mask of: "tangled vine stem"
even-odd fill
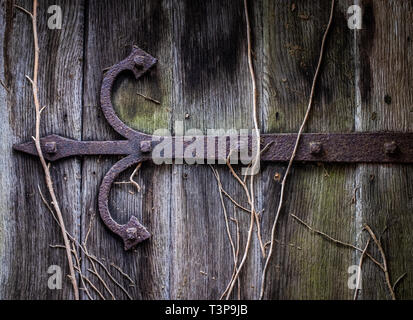
[[[297,151],[301,136],[309,116],[312,107],[315,88],[319,73],[324,51],[326,39],[332,23],[334,13],[334,9],[335,1],[333,0],[331,2],[331,7],[329,21],[323,36],[318,63],[314,76],[311,89],[307,110],[302,123],[299,130],[293,151],[281,184],[281,188],[279,204],[277,210],[274,220],[271,233],[271,242],[269,251],[264,267],[262,275],[261,285],[260,300],[263,299],[265,288],[265,283],[266,275],[269,263],[271,259],[274,247],[275,232],[276,230],[277,224],[283,204],[284,197],[285,191],[285,187],[288,175],[290,171]]]
[[[33,137],[35,145],[45,176],[45,180],[49,194],[52,200],[52,204],[57,216],[64,242],[69,268],[70,275],[69,275],[73,288],[75,300],[79,300],[79,293],[72,256],[72,251],[65,226],[62,213],[54,189],[49,167],[44,158],[40,142],[40,134],[41,114],[44,109],[40,104],[38,94],[39,91],[38,86],[39,50],[37,27],[37,7],[38,5],[37,0],[33,0],[33,12],[31,13],[27,10],[19,6],[14,6],[28,15],[31,18],[33,30],[34,46],[34,58],[33,79],[27,76],[26,77],[31,84],[32,88],[35,107],[35,136]]]
[[[250,74],[253,92],[252,119],[253,117],[254,130],[253,139],[255,136],[256,140],[257,150],[254,158],[251,163],[251,165],[246,171],[244,180],[241,180],[232,168],[229,161],[229,156],[227,160],[227,164],[236,180],[240,183],[244,190],[250,206],[250,224],[248,232],[247,240],[243,256],[239,265],[235,270],[235,274],[231,278],[229,285],[226,290],[226,300],[229,299],[233,289],[238,280],[241,271],[247,259],[249,250],[251,243],[254,225],[254,221],[257,227],[257,234],[262,254],[265,258],[265,247],[261,237],[260,220],[258,213],[255,208],[254,185],[254,174],[256,173],[260,158],[260,131],[258,126],[257,109],[258,92],[257,89],[255,73],[253,65],[252,52],[251,29],[248,8],[248,1],[244,0],[244,11],[246,23],[247,42],[248,68]],[[247,175],[250,175],[250,184],[248,189],[246,182]]]
[[[370,226],[364,224],[363,230],[369,234],[369,238],[364,249],[362,249],[353,245],[336,239],[324,232],[316,229],[312,227],[307,223],[302,220],[295,215],[294,214],[290,214],[293,218],[312,232],[321,236],[327,240],[332,242],[338,245],[342,246],[359,251],[361,255],[359,263],[359,271],[356,282],[357,284],[354,295],[354,300],[357,300],[360,290],[359,285],[361,281],[361,270],[366,256],[373,262],[381,269],[384,274],[385,278],[392,300],[396,300],[395,289],[397,285],[406,275],[406,273],[402,274],[395,282],[392,286],[388,269],[386,256],[385,254],[379,238],[375,234]],[[367,252],[371,239],[376,245],[382,257],[383,263],[381,263],[375,259],[372,255]]]
[[[232,238],[229,225],[229,220],[227,212],[224,201],[223,194],[228,194],[224,190],[221,181],[220,176],[218,172],[214,167],[210,165],[211,170],[212,170],[217,182],[220,196],[220,199],[224,215],[227,235],[232,249],[232,253],[233,257],[234,267],[231,279],[221,296],[220,299],[221,300],[225,298],[235,276],[237,271],[237,267],[239,251],[239,231],[237,227],[237,237],[236,246]]]
[[[361,281],[362,272],[361,272],[365,256],[371,240],[371,238],[369,238],[366,244],[365,248],[362,253],[359,261],[358,272],[356,283],[356,288],[354,294],[354,300],[357,300],[360,289],[360,285]]]
[[[94,263],[96,262],[105,272],[114,285],[123,291],[129,300],[134,300],[133,299],[127,290],[114,277],[102,261],[88,251],[87,242],[89,236],[92,228],[92,223],[95,216],[93,215],[90,220],[87,232],[83,242],[81,243],[75,239],[73,235],[66,231],[68,237],[72,245],[71,251],[73,255],[75,263],[74,268],[78,273],[80,277],[80,281],[84,287],[79,289],[84,291],[90,300],[94,300],[91,295],[86,285],[86,282],[102,300],[107,300],[103,294],[82,271],[81,265],[81,261],[76,250],[80,250],[89,262],[93,269],[87,269],[87,271],[97,277],[102,286],[108,291],[111,296],[112,300],[117,299],[109,288],[108,284],[99,273]],[[45,198],[39,186],[38,187],[39,193],[42,200],[45,205],[50,212],[53,218],[60,227],[59,222],[52,208]],[[113,264],[110,265],[115,268],[121,275],[129,281],[133,287],[135,284],[131,277],[123,271],[120,267]],[[65,249],[65,246],[59,245],[48,245],[52,248],[58,248]]]
[[[396,296],[394,292],[394,288],[391,284],[390,275],[388,269],[387,260],[382,246],[380,240],[378,240],[375,234],[371,228],[367,225],[365,225],[363,229],[367,231],[377,246],[382,257],[382,261],[384,276],[385,274],[386,283],[388,287],[392,300],[396,300]]]

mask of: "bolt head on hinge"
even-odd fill
[[[140,148],[142,153],[147,153],[151,151],[152,149],[151,141],[145,140],[140,142]]]
[[[386,142],[384,145],[384,150],[387,155],[393,155],[397,154],[398,150],[398,146],[396,142],[394,141],[390,141],[392,142]]]
[[[133,227],[126,229],[127,239],[130,240],[135,239],[137,236],[137,229]]]
[[[46,142],[44,145],[44,151],[49,154],[53,154],[57,153],[57,146],[56,142],[52,142],[54,141],[50,142]]]
[[[310,153],[313,155],[317,155],[321,154],[323,149],[322,144],[323,143],[317,142],[310,142]]]

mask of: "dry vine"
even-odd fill
[[[244,0],[244,10],[246,23],[247,43],[248,67],[251,79],[253,94],[252,115],[254,127],[254,133],[253,138],[256,137],[256,145],[257,149],[254,158],[246,171],[245,176],[243,180],[239,177],[233,169],[229,160],[232,152],[230,152],[227,159],[227,164],[234,178],[239,182],[243,189],[247,198],[250,210],[245,208],[240,205],[231,197],[225,192],[228,198],[238,207],[250,213],[250,224],[248,232],[247,241],[241,261],[237,267],[236,264],[238,260],[234,260],[235,263],[234,272],[228,285],[221,298],[225,297],[228,300],[236,283],[239,283],[239,276],[247,259],[249,250],[251,243],[254,224],[255,223],[257,227],[257,234],[262,254],[265,258],[265,247],[261,237],[260,222],[259,213],[255,210],[254,187],[254,175],[260,160],[260,131],[258,126],[257,107],[258,94],[252,56],[251,28],[248,10],[248,1]],[[248,187],[246,181],[249,174],[250,180],[249,189]],[[220,195],[222,200],[222,188],[220,188]]]
[[[225,217],[226,213],[225,205],[222,201],[224,194],[237,207],[251,214],[246,245],[244,251],[241,261],[237,267],[237,260],[234,259],[234,272],[228,285],[221,298],[229,299],[232,291],[238,280],[241,271],[247,259],[249,250],[251,244],[254,222],[257,227],[257,235],[263,258],[267,257],[265,249],[268,244],[270,245],[269,251],[264,268],[262,276],[260,299],[263,297],[266,272],[273,250],[275,239],[275,231],[277,223],[283,203],[284,193],[286,181],[297,151],[300,139],[311,110],[315,88],[322,60],[326,38],[332,22],[334,7],[334,0],[332,0],[329,22],[323,37],[318,64],[316,70],[313,81],[307,110],[303,121],[300,127],[292,155],[282,182],[280,200],[273,226],[270,241],[264,245],[261,237],[260,222],[260,217],[255,208],[254,193],[254,175],[245,175],[242,180],[231,165],[229,160],[232,152],[228,156],[227,161],[227,165],[236,181],[241,185],[247,199],[250,209],[245,208],[223,189],[217,171],[212,168],[218,183],[221,200]],[[254,173],[259,161],[260,151],[260,136],[257,115],[257,99],[258,95],[255,74],[253,66],[251,38],[251,29],[248,11],[248,5],[247,0],[244,0],[244,7],[247,30],[248,58],[248,66],[253,89],[253,110],[254,136],[256,136],[258,149],[256,156],[251,163],[248,171]],[[230,238],[231,247],[233,247],[233,240]],[[247,181],[248,176],[250,179],[248,188]],[[227,230],[228,236],[230,237],[229,231]],[[266,146],[263,151],[268,147]]]
[[[106,300],[105,296],[87,276],[88,275],[82,273],[78,250],[88,259],[89,263],[92,267],[92,269],[88,268],[87,271],[96,277],[103,287],[109,294],[112,300],[116,300],[116,298],[109,286],[97,269],[95,263],[99,265],[105,272],[115,287],[117,287],[124,292],[128,299],[132,300],[132,298],[128,291],[117,281],[102,261],[98,259],[95,255],[89,253],[87,245],[88,238],[91,232],[94,214],[89,221],[89,226],[82,244],[73,237],[70,233],[66,232],[71,242],[71,251],[74,257],[75,263],[74,268],[78,273],[83,286],[81,289],[85,291],[90,300],[94,300],[91,296],[86,285],[86,282],[102,300]],[[40,196],[42,200],[51,213],[58,226],[59,223],[50,205],[45,198],[39,186],[38,187]],[[134,286],[134,282],[129,275],[124,272],[119,266],[115,266],[113,263],[109,264],[114,268]],[[53,248],[60,248],[64,249],[65,247],[61,245],[49,245]]]
[[[319,235],[328,240],[338,245],[344,246],[349,248],[354,249],[362,253],[360,258],[359,265],[359,271],[356,283],[357,283],[354,295],[354,300],[356,300],[360,291],[359,286],[360,281],[361,283],[361,272],[365,256],[367,257],[379,267],[382,271],[384,273],[386,285],[387,285],[392,300],[396,300],[395,288],[399,282],[403,279],[406,274],[406,272],[398,278],[392,286],[388,269],[387,263],[387,259],[380,241],[376,235],[373,231],[370,226],[366,225],[363,227],[363,231],[367,231],[369,238],[364,249],[362,249],[351,244],[338,240],[334,238],[322,231],[316,229],[312,227],[307,223],[302,220],[295,215],[294,214],[290,214],[293,218],[312,232]],[[379,262],[367,252],[371,239],[375,243],[381,255],[383,263]]]
[[[360,289],[361,277],[362,273],[361,272],[365,256],[371,240],[371,238],[368,240],[364,250],[363,251],[361,257],[360,256],[359,266],[358,270],[359,270],[356,282],[356,287],[354,295],[354,300],[357,300]]]
[[[17,8],[26,13],[31,18],[33,30],[34,46],[34,61],[33,76],[32,80],[27,74],[26,77],[32,85],[32,89],[35,107],[35,136],[33,137],[35,145],[45,176],[45,180],[49,194],[52,200],[52,204],[60,226],[66,252],[69,268],[70,275],[69,275],[73,288],[75,301],[79,299],[79,292],[74,269],[70,243],[67,234],[62,213],[54,189],[49,166],[46,162],[41,148],[40,137],[41,114],[45,107],[41,107],[39,100],[38,75],[39,63],[39,49],[37,29],[37,0],[33,0],[33,11],[32,13],[25,9],[19,6],[14,6]]]
[[[270,260],[271,260],[275,242],[275,233],[278,221],[283,204],[285,189],[287,178],[292,166],[299,144],[302,133],[309,117],[310,112],[312,107],[315,88],[319,73],[323,57],[326,39],[332,23],[334,11],[334,7],[335,1],[333,0],[331,2],[331,7],[329,21],[323,36],[318,63],[317,66],[312,83],[312,85],[308,104],[305,116],[298,132],[294,148],[285,173],[281,183],[281,187],[280,196],[279,202],[276,214],[274,220],[271,233],[271,242],[268,255],[265,263],[262,275],[261,286],[260,299],[262,299],[264,294],[266,274]]]
[[[238,270],[238,266],[239,246],[240,238],[238,222],[235,218],[228,218],[228,216],[224,201],[223,194],[225,194],[232,199],[228,194],[223,188],[218,171],[212,166],[209,166],[213,172],[218,184],[219,191],[221,203],[223,209],[224,217],[226,225],[226,230],[229,241],[232,249],[234,268],[231,278],[230,282],[221,296],[221,300],[227,296],[229,290],[233,280]],[[237,239],[235,244],[232,238],[229,225],[229,219],[235,222],[237,227]],[[240,284],[238,280],[238,288],[240,288]],[[236,203],[235,201],[232,202]],[[239,206],[241,205],[236,204]]]
[[[394,292],[393,287],[391,284],[390,277],[388,269],[386,256],[383,249],[381,244],[372,230],[368,225],[365,225],[363,229],[367,231],[370,235],[374,242],[377,246],[379,250],[382,257],[383,263],[382,262],[383,268],[383,270],[388,288],[390,293],[393,300],[397,300]]]
[[[38,5],[37,0],[33,0],[33,13],[20,6],[16,5],[14,6],[29,16],[32,22],[34,43],[34,58],[33,79],[26,75],[26,77],[31,83],[35,107],[35,135],[33,138],[38,155],[44,172],[47,189],[52,201],[49,203],[41,191],[40,186],[38,186],[39,191],[39,195],[59,227],[64,241],[64,245],[49,245],[53,248],[60,248],[65,249],[70,273],[69,277],[72,284],[75,300],[79,300],[79,290],[75,273],[78,273],[82,287],[89,299],[93,300],[92,296],[86,284],[102,299],[106,299],[104,295],[90,279],[82,272],[81,265],[81,259],[79,256],[79,249],[88,260],[93,268],[87,270],[95,276],[110,295],[112,299],[116,299],[108,284],[100,274],[96,266],[97,263],[106,273],[113,284],[122,290],[129,299],[133,299],[125,288],[115,279],[104,264],[97,258],[88,252],[87,245],[87,240],[91,230],[92,218],[83,244],[80,244],[67,230],[64,223],[63,215],[60,208],[53,185],[53,183],[50,172],[50,165],[46,163],[41,147],[40,135],[41,115],[45,108],[40,106],[38,82],[39,64],[39,48],[37,28],[37,9]],[[129,183],[134,184],[139,190],[139,186],[133,179],[133,177],[139,169],[139,165],[130,178]],[[125,277],[133,283],[132,279],[118,267],[117,269]]]

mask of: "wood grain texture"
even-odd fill
[[[137,82],[128,73],[118,80],[115,90],[113,100],[119,116],[129,124],[141,131],[151,133],[158,128],[169,128],[172,80],[171,73],[173,62],[171,46],[171,27],[170,23],[171,3],[167,2],[131,1],[89,1],[88,10],[85,59],[86,63],[84,88],[83,139],[88,140],[121,139],[106,121],[100,108],[99,93],[104,68],[109,67],[128,56],[133,45],[137,45],[160,60],[154,71],[144,77],[144,81]],[[84,160],[82,178],[82,199],[83,207],[82,222],[83,228],[81,236],[85,236],[91,215],[97,214],[89,240],[89,248],[94,254],[118,265],[135,280],[137,286],[128,288],[134,299],[169,299],[170,239],[170,214],[171,167],[165,166],[155,166],[145,163],[136,179],[143,189],[139,194],[134,187],[119,184],[112,189],[110,202],[112,215],[119,222],[126,223],[131,215],[136,215],[154,236],[143,244],[134,252],[124,252],[120,241],[103,226],[97,211],[97,197],[98,189],[104,175],[117,159],[95,157]],[[160,106],[144,100],[136,94],[138,92],[163,102]],[[120,289],[113,291],[117,298],[126,298]],[[127,173],[118,180],[127,179],[131,172]],[[127,286],[128,282],[124,280],[123,285]],[[85,271],[90,265],[84,265]]]
[[[251,110],[252,106],[251,84],[248,71],[246,51],[246,28],[242,1],[233,2],[211,1],[188,1],[175,6],[173,32],[176,36],[176,57],[174,69],[179,85],[174,96],[174,120],[184,122],[185,131],[195,128],[201,130],[205,135],[207,129],[231,129],[252,128]],[[230,278],[232,270],[232,253],[225,229],[225,222],[216,183],[212,171],[206,165],[186,166],[175,166],[172,181],[172,235],[174,251],[171,274],[171,297],[177,298],[204,299],[219,298]],[[251,258],[248,262],[242,277],[243,283],[241,290],[243,298],[251,298],[255,296],[253,287],[257,287],[255,275],[259,273],[260,264],[251,263],[258,252],[253,245]],[[242,189],[229,173],[226,167],[218,169],[225,187],[236,199],[246,199]],[[245,212],[238,212],[241,229],[241,249],[245,246],[249,217]],[[226,203],[230,217],[234,215],[232,205]],[[235,239],[235,225],[230,221],[230,227]],[[190,118],[184,118],[187,113]]]
[[[320,165],[295,165],[287,183],[286,198],[276,235],[279,242],[274,249],[274,257],[270,266],[265,297],[269,299],[349,299],[352,293],[347,286],[347,268],[354,263],[351,250],[339,247],[313,234],[288,215],[293,213],[314,227],[346,242],[354,243],[354,207],[352,203],[354,166]],[[307,105],[312,81],[320,50],[322,36],[327,24],[330,10],[330,1],[264,1],[264,74],[261,104],[263,115],[262,125],[265,132],[297,132],[303,120]],[[329,33],[312,111],[305,132],[349,132],[353,130],[355,109],[354,96],[354,63],[352,54],[353,34],[347,27],[345,18],[349,2],[340,1],[335,9],[333,24]],[[263,220],[263,227],[268,238],[278,203],[281,184],[273,179],[276,173],[282,177],[286,167],[277,165],[267,165],[262,173],[262,194],[265,210]]]
[[[122,139],[107,123],[100,108],[99,95],[104,69],[125,58],[135,44],[160,60],[154,69],[137,82],[127,72],[117,80],[113,96],[116,112],[130,127],[149,134],[162,127],[179,136],[175,126],[180,120],[185,131],[195,128],[206,134],[207,129],[231,129],[252,128],[252,88],[247,62],[246,28],[243,1],[194,1],[94,0],[40,2],[39,24],[41,67],[40,74],[41,100],[48,108],[44,115],[42,134],[57,133],[74,139],[91,140]],[[111,192],[110,207],[115,220],[126,223],[131,215],[137,216],[153,235],[133,252],[124,252],[120,241],[104,227],[97,210],[97,195],[103,176],[120,158],[103,156],[70,159],[54,164],[52,172],[69,230],[80,240],[84,240],[93,216],[88,243],[89,252],[103,261],[113,275],[129,292],[133,299],[217,299],[224,290],[232,274],[232,255],[215,177],[207,165],[155,165],[145,162],[135,179],[143,189],[139,193],[133,185],[116,184]],[[358,264],[360,255],[349,249],[337,246],[312,233],[288,216],[292,212],[314,227],[340,240],[363,247],[365,239],[360,233],[363,223],[368,223],[378,235],[388,226],[381,239],[388,257],[392,281],[405,272],[409,273],[396,290],[397,298],[412,298],[413,284],[409,271],[412,265],[411,238],[413,200],[412,165],[312,165],[296,164],[287,184],[285,203],[276,235],[277,243],[267,278],[265,299],[351,299],[355,291],[348,288],[349,266]],[[35,125],[31,89],[23,75],[32,73],[33,45],[30,21],[27,16],[13,8],[13,1],[0,1],[0,78],[8,89],[0,88],[0,119],[4,125],[0,134],[0,183],[8,188],[0,193],[0,298],[19,299],[59,299],[72,297],[70,282],[64,281],[63,291],[47,289],[47,268],[53,264],[61,266],[67,275],[65,253],[48,245],[61,243],[59,231],[37,194],[37,184],[44,185],[37,159],[11,152],[11,144],[29,140]],[[360,1],[364,11],[362,31],[348,30],[346,10],[354,1],[338,0],[312,111],[305,132],[413,131],[411,49],[413,5],[406,1]],[[262,133],[297,132],[304,116],[322,37],[329,15],[329,1],[249,0],[255,68],[259,93],[259,118]],[[268,241],[279,198],[280,184],[273,179],[276,173],[283,175],[285,165],[263,163],[255,185],[256,205],[262,216],[263,240]],[[240,297],[244,299],[258,298],[263,260],[254,230],[250,254],[241,277]],[[388,299],[388,293],[382,272],[367,260],[363,274],[363,288],[360,297],[366,299]],[[248,205],[242,189],[225,166],[216,166],[224,188],[244,206]],[[246,244],[249,214],[237,209],[225,198],[227,214],[240,220],[241,250]],[[48,30],[46,8],[52,4],[62,5],[63,30]],[[114,286],[103,269],[97,268],[118,299],[128,298],[119,287]],[[135,282],[133,287],[110,263],[120,266]],[[109,294],[95,276],[88,275],[108,299]],[[31,10],[31,0],[21,0],[18,4]],[[82,270],[86,273],[91,266],[83,256]],[[229,227],[234,240],[236,235],[235,224],[230,220]],[[138,93],[156,99],[160,104],[143,99]],[[129,179],[130,170],[119,176],[119,181]],[[231,298],[237,298],[237,285]],[[379,259],[377,250],[370,252]]]
[[[412,57],[412,33],[413,3],[404,1],[361,1],[364,10],[363,29],[356,36],[359,79],[358,84],[358,113],[360,120],[358,131],[388,131],[411,132],[413,128],[413,95],[410,87],[413,82]],[[395,290],[398,299],[413,299],[412,257],[412,238],[410,230],[413,226],[413,165],[360,165],[357,169],[357,181],[359,188],[358,205],[361,222],[368,224],[380,238],[388,261],[392,284],[403,274],[408,273]],[[371,263],[367,263],[363,276],[363,289],[360,296],[365,299],[389,299],[390,295],[385,283],[384,275]],[[381,258],[376,248],[372,253],[379,258]]]
[[[246,61],[244,16],[242,3],[232,4],[215,1],[207,4],[199,3],[168,1],[156,4],[128,2],[111,6],[112,2],[92,1],[89,6],[87,65],[85,88],[84,129],[84,139],[116,138],[101,116],[96,93],[100,84],[100,76],[96,76],[96,71],[112,64],[126,56],[131,46],[125,48],[125,44],[107,46],[122,35],[128,45],[137,44],[159,59],[158,67],[140,84],[127,76],[119,80],[113,99],[119,116],[136,129],[149,133],[158,128],[165,128],[175,133],[175,121],[182,121],[185,129],[197,128],[205,132],[207,128],[248,128],[250,119],[249,112],[250,105],[249,84]],[[91,246],[102,255],[119,262],[124,269],[136,279],[137,285],[133,292],[135,298],[149,299],[154,298],[218,298],[224,289],[233,269],[228,262],[231,252],[226,236],[221,206],[212,172],[207,166],[166,166],[160,167],[144,164],[139,181],[143,188],[142,193],[133,195],[119,188],[113,193],[112,207],[117,213],[113,215],[121,221],[127,221],[128,214],[137,213],[153,234],[153,238],[138,248],[135,253],[124,253],[119,248],[119,241],[114,239],[97,223],[98,227],[92,231]],[[83,188],[91,191],[84,194],[84,226],[96,206],[95,194],[102,175],[113,161],[96,163],[96,159],[87,159],[83,167]],[[229,187],[239,194],[241,190],[232,180],[227,170],[222,170],[223,180],[229,180]],[[137,91],[160,101],[160,106],[136,96]],[[102,63],[100,57],[116,57]],[[131,28],[128,22],[136,22],[135,28]],[[112,14],[107,17],[108,6]],[[112,29],[118,30],[117,34],[112,33]],[[237,14],[230,13],[233,8]],[[222,33],[228,26],[229,31]]]
[[[61,243],[62,239],[59,228],[42,202],[37,189],[38,184],[46,195],[41,166],[37,159],[12,152],[12,144],[30,140],[34,134],[35,118],[32,91],[29,83],[24,76],[33,74],[33,38],[31,22],[28,16],[15,8],[15,3],[32,11],[32,1],[1,1],[0,11],[1,53],[1,78],[10,92],[1,92],[1,120],[3,126],[1,132],[1,166],[2,200],[0,205],[1,235],[0,253],[1,257],[0,280],[0,297],[6,299],[56,299],[69,298],[73,296],[70,282],[64,277],[63,282],[63,290],[50,290],[47,285],[49,265],[61,266],[63,275],[69,274],[64,252],[57,249],[51,249],[48,245]],[[38,24],[40,55],[39,76],[40,102],[47,108],[43,114],[41,135],[55,133],[76,139],[81,139],[81,131],[83,31],[83,1],[71,1],[69,5],[63,1],[43,1],[38,10]],[[67,228],[75,237],[79,237],[80,201],[80,162],[74,159],[54,164],[51,170]],[[63,28],[59,30],[48,30],[46,9],[53,4],[63,6]]]

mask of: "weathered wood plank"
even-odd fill
[[[413,96],[410,85],[413,81],[412,59],[412,35],[413,3],[406,1],[360,1],[364,9],[363,22],[363,30],[357,31],[358,74],[359,72],[357,111],[361,120],[357,129],[361,131],[390,131],[411,132],[413,128]],[[359,191],[358,198],[358,214],[363,224],[368,223],[380,238],[388,260],[391,281],[395,282],[403,273],[408,273],[396,289],[396,297],[402,299],[413,299],[412,256],[411,246],[412,242],[411,230],[413,226],[413,165],[363,165],[358,167],[357,174]],[[373,263],[367,262],[363,274],[363,289],[360,296],[365,299],[390,299],[389,291],[386,286],[384,276]],[[381,259],[377,249],[372,249],[373,254]]]
[[[173,33],[176,37],[176,61],[173,72],[178,78],[179,87],[174,96],[174,120],[183,121],[185,130],[196,128],[206,134],[206,129],[244,129],[252,128],[252,89],[247,62],[246,28],[243,1],[227,2],[218,1],[200,2],[188,1],[175,6]],[[198,166],[176,166],[172,181],[174,186],[172,198],[172,212],[174,248],[171,276],[172,286],[171,297],[176,298],[204,299],[219,298],[229,281],[232,270],[232,254],[230,244],[227,237],[225,223],[217,186],[212,172],[206,165]],[[254,240],[250,250],[250,257],[241,276],[241,298],[255,298],[259,280],[256,276],[260,273],[259,252]],[[246,206],[246,197],[241,187],[233,178],[225,166],[221,166],[218,170],[225,189]],[[241,255],[245,246],[249,220],[249,215],[242,211],[236,210],[241,229]],[[250,13],[255,28],[255,14],[260,22],[260,3],[254,3]],[[235,216],[233,206],[225,199],[229,217]],[[235,223],[229,221],[232,237],[236,240]],[[254,34],[261,35],[254,28]],[[258,55],[261,49],[257,47]]]
[[[347,268],[354,263],[351,250],[341,248],[313,234],[291,218],[288,214],[293,213],[315,227],[343,241],[353,243],[355,239],[354,230],[354,206],[352,202],[354,166],[308,165],[303,166],[295,165],[287,184],[285,201],[276,235],[277,243],[267,279],[265,299],[343,299],[351,297],[352,292],[347,286]],[[311,84],[319,55],[321,40],[328,20],[330,9],[330,1],[264,1],[264,74],[261,104],[263,117],[262,125],[265,132],[297,132],[302,122],[307,106]],[[329,34],[312,111],[305,132],[348,132],[353,130],[355,109],[353,72],[354,64],[352,55],[353,33],[349,30],[345,18],[350,1],[339,1],[334,14],[334,22]],[[265,239],[269,238],[271,227],[278,204],[280,184],[272,179],[277,173],[281,179],[285,171],[285,166],[267,165],[262,173],[262,193],[264,210],[263,225]]]
[[[0,62],[1,67],[0,76],[9,92],[1,88],[1,110],[0,119],[2,123],[1,138],[1,172],[0,179],[3,187],[0,205],[0,219],[1,223],[0,236],[0,297],[4,299],[54,299],[71,298],[73,294],[71,284],[65,276],[69,272],[64,251],[49,248],[50,244],[60,244],[62,240],[59,228],[42,202],[37,189],[38,183],[46,195],[43,174],[38,159],[12,152],[12,144],[30,140],[34,134],[35,122],[33,99],[30,84],[24,77],[33,73],[33,38],[31,22],[28,16],[15,8],[15,3],[32,11],[32,1],[1,1],[0,10]],[[39,79],[40,98],[41,104],[47,107],[43,115],[41,135],[55,133],[76,139],[81,138],[82,74],[83,39],[83,1],[70,1],[41,1],[38,10],[38,25],[40,52]],[[52,165],[52,172],[67,228],[76,238],[79,234],[80,202],[80,162],[72,159]],[[49,6],[57,4],[63,8],[62,30],[49,30],[47,26],[48,15],[46,11]],[[47,284],[48,276],[47,271],[50,265],[57,265],[62,268],[63,280],[63,290],[49,290]]]
[[[252,95],[247,63],[246,32],[243,1],[111,1],[42,1],[39,10],[39,30],[41,51],[41,100],[48,108],[44,115],[43,134],[56,133],[76,139],[91,140],[121,139],[107,124],[100,109],[99,96],[103,70],[126,57],[135,43],[160,60],[157,67],[138,82],[127,73],[117,82],[113,99],[118,115],[132,127],[148,134],[163,127],[178,135],[174,124],[181,120],[185,129],[229,129],[252,128]],[[132,252],[124,252],[120,241],[103,226],[96,209],[98,189],[104,175],[118,158],[93,157],[81,159],[69,159],[53,165],[53,173],[69,231],[84,241],[91,216],[96,215],[88,240],[89,251],[107,264],[116,263],[136,281],[133,288],[114,268],[109,268],[117,280],[128,289],[134,299],[215,299],[224,291],[232,273],[232,257],[216,181],[207,165],[143,165],[136,179],[143,189],[139,194],[132,185],[116,185],[111,194],[111,208],[116,221],[125,222],[135,214],[154,236]],[[374,165],[297,165],[293,169],[287,186],[285,204],[276,236],[278,241],[267,279],[265,299],[352,299],[354,291],[348,288],[348,267],[358,263],[360,255],[316,236],[288,216],[292,212],[313,226],[343,241],[362,246],[366,238],[359,236],[363,223],[369,223],[378,235],[387,227],[382,237],[393,283],[403,272],[409,273],[396,290],[398,298],[412,298],[411,257],[411,236],[413,200],[412,166]],[[24,76],[32,73],[33,45],[30,21],[24,14],[13,9],[13,1],[0,1],[0,78],[9,90],[0,87],[0,118],[4,125],[0,135],[0,181],[3,186],[13,186],[0,194],[0,297],[9,299],[70,298],[72,293],[69,281],[64,282],[64,290],[52,291],[47,288],[47,267],[57,263],[67,275],[65,252],[48,247],[61,241],[60,232],[37,194],[37,184],[42,185],[43,177],[37,159],[11,152],[12,143],[31,139],[34,127],[31,89]],[[313,108],[306,132],[413,131],[412,93],[409,86],[412,81],[411,59],[412,3],[400,1],[361,1],[364,8],[363,30],[355,32],[347,28],[346,11],[353,1],[345,0],[337,4]],[[322,36],[328,19],[330,1],[263,1],[250,1],[249,10],[252,24],[254,61],[260,95],[259,114],[262,132],[296,132],[304,115]],[[276,173],[282,176],[286,166],[266,163],[256,178],[256,203],[262,214],[263,240],[269,241],[271,225],[278,204],[280,184],[273,179]],[[255,231],[249,257],[241,276],[240,297],[252,299],[258,297],[263,263]],[[382,273],[368,259],[363,274],[362,299],[384,299],[389,297]],[[248,206],[242,189],[225,166],[219,166],[218,171],[225,189],[244,206]],[[62,5],[63,30],[48,30],[46,8],[53,4]],[[225,199],[229,216],[236,216],[241,226],[241,250],[245,245],[250,215],[235,208]],[[113,284],[102,269],[98,268],[118,299],[127,297]],[[90,274],[90,279],[109,297],[97,278]],[[137,92],[160,101],[159,105],[140,97]],[[18,4],[31,9],[31,0],[22,0]],[[235,238],[235,224],[230,220],[231,235]],[[132,171],[127,171],[118,180],[127,180]],[[84,262],[81,268],[86,272],[91,264]],[[379,258],[377,249],[370,251]],[[237,286],[232,297],[237,298]]]
[[[120,139],[104,118],[100,108],[99,95],[103,69],[123,60],[130,52],[132,45],[137,45],[160,60],[154,71],[137,82],[128,73],[117,82],[114,95],[114,104],[120,117],[128,124],[140,131],[150,133],[159,128],[169,128],[171,107],[172,73],[173,61],[171,43],[171,28],[170,15],[172,10],[171,1],[156,2],[142,1],[90,1],[88,9],[86,51],[86,64],[84,88],[84,114],[83,139]],[[170,237],[170,210],[171,166],[155,166],[144,163],[136,179],[143,189],[139,194],[133,186],[123,185],[115,186],[111,194],[111,208],[114,218],[125,224],[131,215],[137,216],[153,235],[151,239],[137,248],[136,252],[124,252],[122,243],[102,225],[99,215],[93,224],[89,242],[90,251],[109,262],[113,262],[117,264],[136,281],[136,286],[128,288],[134,299],[169,299]],[[90,218],[93,214],[97,214],[97,199],[98,189],[104,175],[117,159],[95,157],[83,160],[82,198],[83,208],[82,224],[84,228],[81,236],[86,234]],[[161,105],[154,104],[137,95],[138,92],[160,101]],[[121,290],[117,289],[113,291],[117,298],[126,298]],[[118,180],[127,180],[132,170]],[[101,269],[105,281],[110,281]],[[120,282],[127,287],[128,281]]]
[[[89,8],[89,20],[87,64],[88,68],[85,84],[85,114],[84,139],[115,138],[103,120],[96,120],[100,114],[96,92],[101,83],[95,72],[121,59],[128,53],[124,46],[107,46],[119,38],[112,31],[104,32],[102,39],[96,36],[105,28],[120,30],[121,37],[142,47],[160,60],[159,65],[143,84],[136,84],[132,79],[120,79],[114,100],[118,107],[118,114],[136,129],[147,132],[164,127],[174,130],[172,121],[183,121],[185,129],[198,128],[204,131],[208,128],[235,128],[250,127],[250,83],[246,63],[245,26],[242,2],[235,4],[215,2],[207,4],[178,3],[165,1],[160,5],[138,4],[127,2],[110,9],[112,16],[105,16],[110,3],[91,2]],[[122,213],[143,210],[143,220],[153,233],[153,238],[146,244],[139,247],[134,255],[121,252],[118,242],[99,225],[91,234],[91,246],[102,255],[117,261],[137,279],[136,298],[218,298],[224,289],[232,271],[228,258],[231,253],[227,239],[220,201],[212,173],[207,166],[178,166],[172,168],[151,166],[143,170],[143,179],[138,180],[144,188],[143,196],[114,192],[115,208]],[[84,226],[87,222],[89,213],[96,208],[95,196],[102,174],[110,165],[95,164],[96,159],[84,161],[83,188],[91,193],[84,195]],[[241,189],[232,179],[227,170],[222,170],[223,180],[227,180],[235,195],[241,195]],[[136,90],[161,102],[159,107],[136,96]],[[128,30],[128,21],[137,21],[139,26]],[[213,116],[206,112],[206,108],[217,108]],[[136,101],[143,104],[143,108],[136,108]],[[114,215],[122,221],[127,221],[126,217]],[[229,25],[228,34],[220,32]],[[170,49],[168,39],[176,44]],[[205,17],[205,21],[200,22],[199,17]],[[161,16],[164,24],[158,24]],[[102,63],[100,56],[108,61]],[[109,61],[107,57],[116,56]]]

